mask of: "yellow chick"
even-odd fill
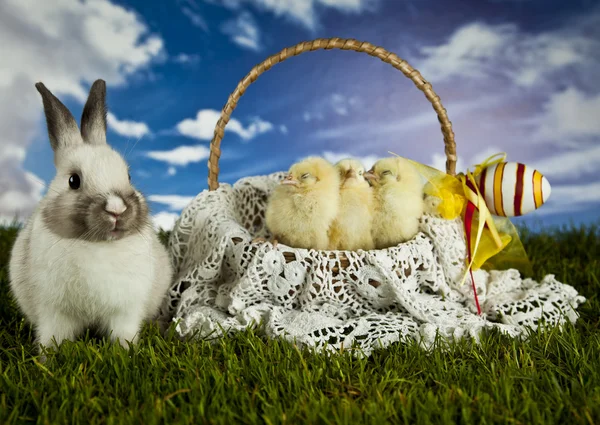
[[[335,166],[339,173],[341,181],[340,192],[340,209],[331,227],[329,235],[330,239],[330,250],[356,250],[361,249],[366,250],[375,249],[371,233],[371,212],[373,200],[373,190],[364,176],[364,167],[359,161],[351,159],[342,159]]]
[[[270,197],[266,212],[266,224],[275,239],[289,246],[299,248],[322,250],[328,249],[329,244],[328,231],[334,219],[338,213],[340,196],[339,192],[340,180],[338,173],[334,166],[324,159],[317,157],[310,157],[300,162],[292,165],[287,176],[273,192]]]
[[[372,234],[376,249],[382,249],[393,246],[411,239],[418,233],[420,219],[424,213],[423,184],[419,173],[406,159],[399,157],[392,157],[379,160],[365,176],[373,185],[374,195]]]

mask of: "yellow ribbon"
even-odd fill
[[[487,224],[491,235],[496,246],[496,248],[500,250],[506,246],[501,239],[491,214],[484,199],[479,190],[476,178],[485,168],[505,161],[507,156],[505,152],[501,152],[490,156],[481,163],[474,166],[474,171],[472,174],[468,168],[466,175],[461,173],[457,176],[462,183],[464,192],[468,200],[474,204],[479,212],[477,232],[475,244],[473,248],[471,259],[468,269],[472,267],[476,257],[483,232],[485,224]],[[467,178],[475,189],[475,192],[467,186]],[[461,286],[466,279],[467,273],[465,273],[461,282]]]
[[[486,158],[483,162],[474,166],[475,170],[474,171],[474,175],[476,176],[480,174],[483,170],[484,169],[492,165],[494,165],[505,161],[506,159],[507,154],[504,152],[499,152]],[[496,157],[496,156],[500,156],[500,157],[496,159],[492,159]]]
[[[473,173],[468,170],[466,176],[461,173],[457,177],[461,182],[463,186],[463,190],[467,200],[474,204],[479,213],[477,231],[475,239],[475,243],[472,247],[471,260],[460,283],[461,287],[465,282],[468,274],[472,267],[476,257],[485,225],[487,223],[493,239],[498,249],[502,249],[502,242],[496,228],[491,215],[488,209],[484,199],[480,192]],[[475,189],[475,192],[471,188],[467,186],[467,179],[470,181]]]

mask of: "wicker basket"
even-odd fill
[[[449,120],[439,98],[419,73],[399,57],[371,44],[349,39],[331,38],[304,42],[273,55],[257,66],[240,82],[223,109],[211,143],[209,162],[209,190],[203,190],[182,212],[171,234],[169,245],[176,276],[163,306],[162,323],[176,321],[176,333],[182,337],[212,338],[245,330],[260,323],[263,333],[272,338],[283,338],[295,344],[333,351],[352,348],[353,354],[362,355],[410,337],[427,347],[435,347],[439,335],[448,340],[472,336],[477,341],[482,330],[495,329],[512,336],[527,335],[531,326],[535,327],[541,322],[559,324],[566,318],[573,324],[578,316],[575,309],[584,300],[573,287],[559,282],[548,274],[539,284],[529,279],[522,279],[517,270],[491,271],[477,270],[475,279],[485,315],[476,315],[470,285],[460,285],[467,250],[462,219],[449,220],[427,214],[423,216],[420,232],[411,240],[383,250],[363,251],[326,251],[252,243],[252,237],[267,235],[264,213],[269,194],[285,174],[280,172],[264,176],[250,176],[231,185],[218,185],[220,146],[225,128],[238,101],[247,88],[258,76],[278,62],[306,51],[334,48],[368,53],[392,65],[412,80],[432,104],[438,116],[444,136],[447,174],[455,175],[456,158],[454,137]]]
[[[329,50],[333,49],[350,50],[367,54],[376,57],[398,69],[407,77],[411,79],[417,88],[422,91],[431,103],[440,123],[445,146],[446,162],[446,172],[451,175],[455,175],[456,157],[456,146],[451,123],[438,95],[434,92],[431,84],[424,79],[419,72],[412,67],[404,60],[383,48],[367,42],[361,42],[354,39],[330,38],[324,38],[300,43],[282,50],[278,53],[271,56],[256,66],[240,81],[223,108],[219,119],[215,127],[213,138],[210,145],[210,153],[208,163],[208,184],[210,192],[216,190],[219,186],[218,180],[219,170],[219,159],[221,155],[220,145],[223,137],[225,128],[239,100],[249,86],[262,74],[278,63],[302,53],[318,50]],[[348,259],[343,255],[338,255],[340,267],[347,267]],[[285,258],[288,263],[295,260],[293,253],[285,252]],[[234,244],[242,243],[242,239],[233,237]],[[337,266],[332,266],[332,271],[336,272]],[[323,255],[327,255],[327,251],[323,251]]]

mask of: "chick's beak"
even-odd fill
[[[377,176],[371,171],[370,171],[363,173],[364,178],[368,180],[378,180]]]
[[[282,185],[296,185],[299,183],[298,180],[293,179],[293,177],[290,173],[290,175],[287,175],[281,182]]]

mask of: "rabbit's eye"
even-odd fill
[[[72,174],[69,179],[69,185],[71,189],[76,190],[80,187],[80,178],[78,174]]]
[[[128,177],[130,183],[131,181],[131,176],[128,172]]]

